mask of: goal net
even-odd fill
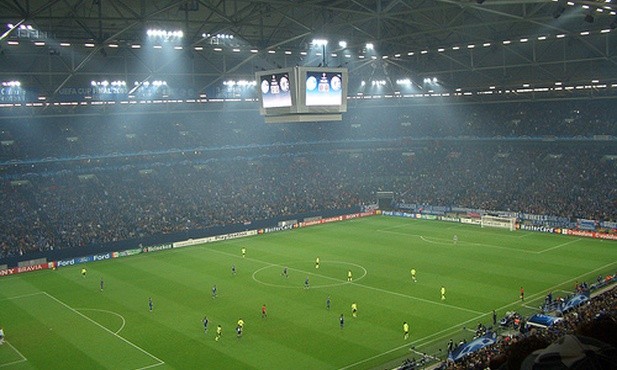
[[[512,231],[516,230],[516,217],[503,217],[487,215],[481,216],[481,227],[485,227],[504,228],[508,229]]]

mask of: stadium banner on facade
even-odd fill
[[[114,252],[112,254],[112,258],[117,258],[130,256],[135,255],[142,253],[142,248],[137,248],[135,249],[131,249],[122,251]]]
[[[112,258],[112,253],[108,252],[110,253],[98,254],[92,256],[92,261],[98,261],[107,260]]]
[[[153,252],[171,249],[173,247],[171,243],[164,243],[166,244],[162,244],[151,246],[143,247],[142,250],[145,253],[149,252]]]
[[[214,236],[214,241],[220,241],[233,239],[240,238],[257,235],[257,230],[246,230],[248,231],[244,231]]]
[[[437,220],[438,218],[438,216],[431,214],[419,214],[415,217],[427,220]]]
[[[94,257],[90,256],[86,256],[88,257],[81,257],[64,260],[60,260],[56,261],[57,268],[58,267],[63,267],[70,266],[83,263],[92,262]]]
[[[336,217],[322,218],[317,220],[313,220],[305,221],[299,223],[300,227],[304,227],[322,224],[341,221],[343,220],[343,216],[334,216]]]
[[[595,231],[596,229],[597,223],[595,220],[581,219],[577,219],[577,228],[581,230]]]
[[[294,229],[294,228],[298,227],[294,224],[288,224],[284,225],[260,229],[258,230],[258,234],[262,234],[276,232]]]
[[[45,258],[37,258],[39,259],[35,259],[24,261],[18,262],[18,267],[24,267],[33,265],[37,265],[47,263],[47,259]]]
[[[461,219],[460,218],[444,216],[442,216],[438,218],[439,220],[449,222],[453,222],[460,223],[461,221]]]
[[[196,245],[201,244],[209,243],[214,241],[214,237],[204,237],[206,238],[190,239],[184,241],[176,242],[175,241],[172,245],[173,248],[179,248],[183,247]]]
[[[382,211],[381,213],[382,215],[398,217],[415,218],[421,218],[421,214],[415,214],[403,212],[395,211]]]
[[[480,225],[481,223],[481,219],[479,218],[473,218],[461,217],[460,220],[461,223],[465,224]]]
[[[45,263],[27,266],[17,267],[0,270],[0,277],[29,272],[47,269],[53,268],[55,266],[53,262],[49,263]]]
[[[367,217],[372,216],[375,214],[375,210],[368,210],[368,211],[357,213],[343,215],[343,219],[345,220],[349,220],[351,219]]]
[[[600,223],[600,227],[607,229],[610,229],[617,230],[617,222],[607,221],[601,221]]]
[[[561,229],[548,226],[539,225],[535,225],[519,224],[519,228],[520,230],[531,231],[547,233],[560,233]]]
[[[576,230],[568,229],[562,229],[562,234],[566,235],[584,237],[599,239],[610,240],[617,240],[617,234],[602,233],[593,231]]]
[[[190,239],[183,241],[175,242],[170,246],[174,248],[179,248],[183,247],[209,243],[226,240],[239,238],[257,235],[259,231],[255,230],[248,230],[244,231],[208,237],[195,239]]]

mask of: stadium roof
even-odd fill
[[[510,0],[183,0],[13,0],[0,2],[0,82],[17,81],[53,101],[61,91],[87,87],[98,82],[124,81],[129,89],[144,83],[163,82],[176,89],[186,89],[196,94],[222,88],[224,80],[252,80],[256,71],[300,65],[346,66],[349,70],[352,83],[372,79],[383,80],[389,87],[407,79],[420,90],[425,82],[435,82],[435,88],[461,89],[513,88],[542,86],[594,84],[598,86],[617,84],[616,29],[617,1]],[[328,39],[327,46],[315,45],[313,39]]]

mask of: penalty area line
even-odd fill
[[[4,343],[5,343],[11,347],[15,353],[16,353],[22,358],[18,360],[8,363],[0,364],[0,368],[9,366],[17,364],[28,361],[26,357],[18,350],[12,344],[5,340]]]
[[[84,314],[78,311],[64,302],[55,297],[47,292],[42,292],[47,296],[61,305],[78,315],[90,322],[94,324],[108,333],[128,344],[134,348],[154,359],[159,362],[158,363],[144,367],[138,369],[145,369],[165,364],[165,362],[160,359],[147,351],[107,328]]]

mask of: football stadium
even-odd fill
[[[344,0],[340,1],[212,0],[13,0],[0,3],[0,369],[443,369],[616,369],[617,354],[617,3],[610,0]]]

